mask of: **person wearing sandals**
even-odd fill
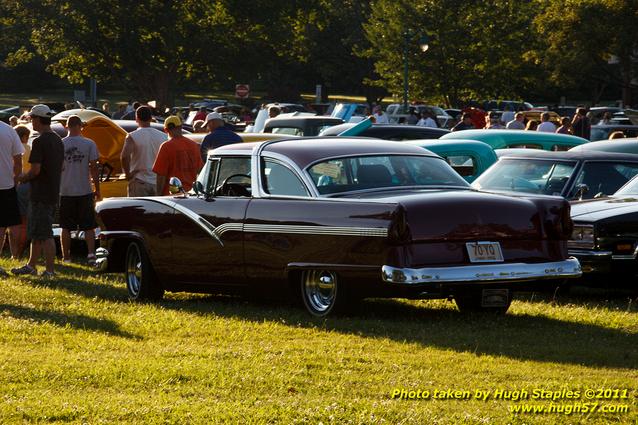
[[[41,274],[45,277],[54,277],[55,246],[52,229],[56,206],[58,202],[60,181],[64,152],[64,145],[59,136],[51,130],[51,117],[53,113],[47,105],[40,104],[34,106],[28,114],[31,118],[34,131],[38,132],[39,136],[33,140],[29,161],[32,166],[28,172],[20,174],[16,180],[21,183],[30,181],[31,185],[30,201],[28,208],[27,235],[31,240],[31,248],[28,263],[22,267],[11,269],[12,273],[16,275],[37,275],[36,267],[42,253],[45,257],[46,270]]]
[[[95,230],[97,226],[95,214],[94,198],[100,200],[100,186],[97,162],[99,155],[96,144],[93,140],[83,137],[81,132],[83,124],[80,118],[76,115],[71,115],[67,120],[66,127],[69,135],[63,139],[64,147],[64,165],[61,177],[60,192],[60,208],[59,212],[61,232],[61,245],[64,263],[71,263],[70,248],[70,231],[75,230],[83,231],[87,247],[87,261],[90,266],[95,266]]]

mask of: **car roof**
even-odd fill
[[[362,131],[361,134],[363,136],[370,131],[396,130],[409,131],[420,131],[433,133],[438,132],[445,134],[449,133],[449,130],[436,127],[426,127],[413,125],[397,124],[372,124],[372,126]],[[359,123],[346,123],[342,124],[336,125],[324,130],[321,135],[328,136],[335,136],[357,125]]]
[[[615,129],[638,129],[638,125],[615,124],[614,124],[597,124],[591,127],[594,128],[602,128],[606,129],[610,128]]]
[[[480,141],[475,140],[455,139],[451,140],[431,139],[421,139],[419,140],[412,140],[401,142],[403,143],[415,145],[427,149],[432,146],[443,148],[452,148],[459,149],[466,148],[478,151],[493,151],[490,145]]]
[[[621,138],[623,139],[603,140],[587,143],[570,149],[570,152],[581,151],[599,151],[608,152],[631,153],[638,154],[638,138]]]
[[[466,130],[451,132],[443,136],[442,139],[468,139],[486,142],[500,142],[505,145],[513,140],[517,142],[531,142],[535,141],[539,142],[560,143],[574,146],[589,142],[589,140],[575,136],[556,133],[551,133],[534,131],[514,130],[498,129],[494,130],[484,129],[476,129],[472,130]]]
[[[634,154],[619,153],[590,150],[551,151],[547,151],[538,149],[498,149],[496,152],[500,159],[509,158],[551,159],[562,160],[621,160],[638,161],[638,155]]]
[[[392,154],[405,155],[422,155],[434,157],[438,156],[422,148],[407,143],[372,139],[342,137],[344,138],[324,137],[285,139],[272,142],[265,142],[264,152],[270,152],[286,156],[295,162],[300,168],[304,168],[313,163],[322,159],[343,157],[347,156]],[[242,143],[223,146],[214,150],[215,154],[234,153],[239,152],[249,154],[264,141],[254,143]]]

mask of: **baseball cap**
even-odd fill
[[[178,116],[173,115],[166,118],[164,122],[164,128],[170,129],[181,126],[183,124]]]
[[[211,120],[217,119],[219,120],[223,120],[223,118],[221,114],[217,112],[210,112],[206,117],[205,123],[206,121],[206,123],[210,121]]]
[[[33,106],[28,114],[30,116],[46,117],[50,117],[54,115],[54,114],[48,106],[43,104],[38,104],[34,106]]]

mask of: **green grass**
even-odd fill
[[[49,281],[36,277],[7,278],[0,283],[0,422],[145,423],[400,423],[411,424],[636,423],[638,419],[638,307],[626,297],[583,296],[553,300],[548,295],[524,294],[515,301],[508,315],[501,317],[465,316],[457,312],[453,304],[445,301],[366,301],[354,315],[323,320],[309,318],[304,311],[282,302],[250,300],[219,296],[169,294],[160,304],[130,304],[120,275],[95,275],[84,267],[56,265],[60,275]],[[631,399],[609,403],[631,405],[628,414],[509,414],[508,406],[522,403],[502,400],[397,400],[390,397],[393,388],[444,390],[544,389],[549,390],[599,388],[629,389]],[[0,258],[0,267],[11,268],[19,263]]]

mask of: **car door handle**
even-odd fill
[[[163,239],[168,238],[172,236],[172,231],[170,230],[166,230],[166,231],[158,233],[157,237],[160,239]]]

